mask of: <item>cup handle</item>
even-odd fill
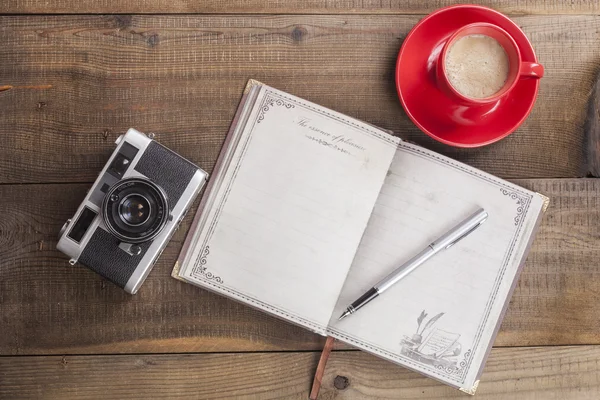
[[[520,73],[520,77],[525,77],[539,79],[543,77],[544,73],[544,68],[541,64],[532,62],[527,62],[523,61],[521,66]]]

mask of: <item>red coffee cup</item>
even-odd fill
[[[508,95],[516,85],[519,79],[538,79],[544,76],[544,69],[542,65],[538,63],[523,61],[521,55],[519,48],[512,36],[498,26],[488,23],[472,23],[457,30],[451,35],[442,48],[436,66],[436,74],[438,87],[448,96],[454,101],[460,104],[471,106],[483,105],[493,103]],[[466,96],[457,91],[452,85],[448,77],[445,64],[446,56],[452,45],[458,40],[468,35],[484,35],[495,39],[503,48],[507,55],[509,63],[509,71],[508,76],[503,87],[491,96],[484,98],[475,98]]]

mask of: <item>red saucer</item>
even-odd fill
[[[459,147],[479,147],[498,141],[513,132],[527,117],[534,105],[539,85],[539,79],[521,79],[509,95],[492,106],[467,107],[454,103],[436,86],[435,75],[435,63],[444,43],[455,30],[465,25],[477,22],[486,22],[498,25],[510,34],[517,43],[524,61],[538,62],[530,42],[520,28],[506,16],[492,9],[475,5],[458,5],[440,9],[421,20],[410,32],[404,41],[398,56],[396,68],[396,86],[400,100],[407,114],[420,129],[433,138],[446,144]]]

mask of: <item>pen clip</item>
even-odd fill
[[[454,241],[446,246],[445,249],[448,249],[467,236],[475,230],[480,226],[481,226],[484,221],[485,223],[485,219],[459,237]]]

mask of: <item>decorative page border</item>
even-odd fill
[[[287,310],[270,305],[226,285],[221,277],[217,276],[209,270],[209,263],[206,257],[209,252],[209,243],[232,188],[252,138],[256,125],[263,121],[267,112],[275,106],[282,106],[289,109],[297,106],[324,115],[350,127],[355,128],[397,149],[399,139],[387,134],[358,124],[351,119],[347,119],[330,112],[326,109],[320,109],[297,98],[290,97],[283,94],[274,92],[270,87],[263,85],[264,95],[254,119],[251,123],[251,128],[244,142],[237,145],[242,147],[242,153],[234,167],[233,175],[227,184],[226,190],[219,203],[201,247],[201,257],[197,258],[191,272],[193,278],[235,297],[240,298],[263,309],[317,331],[325,332],[327,328]],[[256,108],[256,103],[249,109],[251,114]]]
[[[277,106],[281,107],[285,107],[287,109],[295,108],[295,105],[289,102],[284,101],[280,99],[270,98],[264,103],[264,105],[260,110],[256,124],[260,124],[265,118],[265,113],[269,111],[271,107]]]
[[[389,351],[334,328],[328,327],[328,331],[350,342],[403,364],[410,365],[429,372],[435,375],[460,384],[464,384],[473,359],[476,353],[492,309],[495,303],[497,295],[515,248],[518,239],[521,235],[524,218],[528,211],[534,194],[520,189],[488,174],[448,158],[402,142],[398,144],[398,148],[425,159],[448,166],[499,187],[502,193],[516,201],[516,214],[514,220],[517,228],[506,254],[503,264],[496,277],[492,291],[487,301],[485,310],[476,332],[474,343],[470,346],[466,346],[470,352],[469,356],[461,363],[461,373],[458,377],[453,373],[434,368],[424,363],[416,362],[412,359]]]

